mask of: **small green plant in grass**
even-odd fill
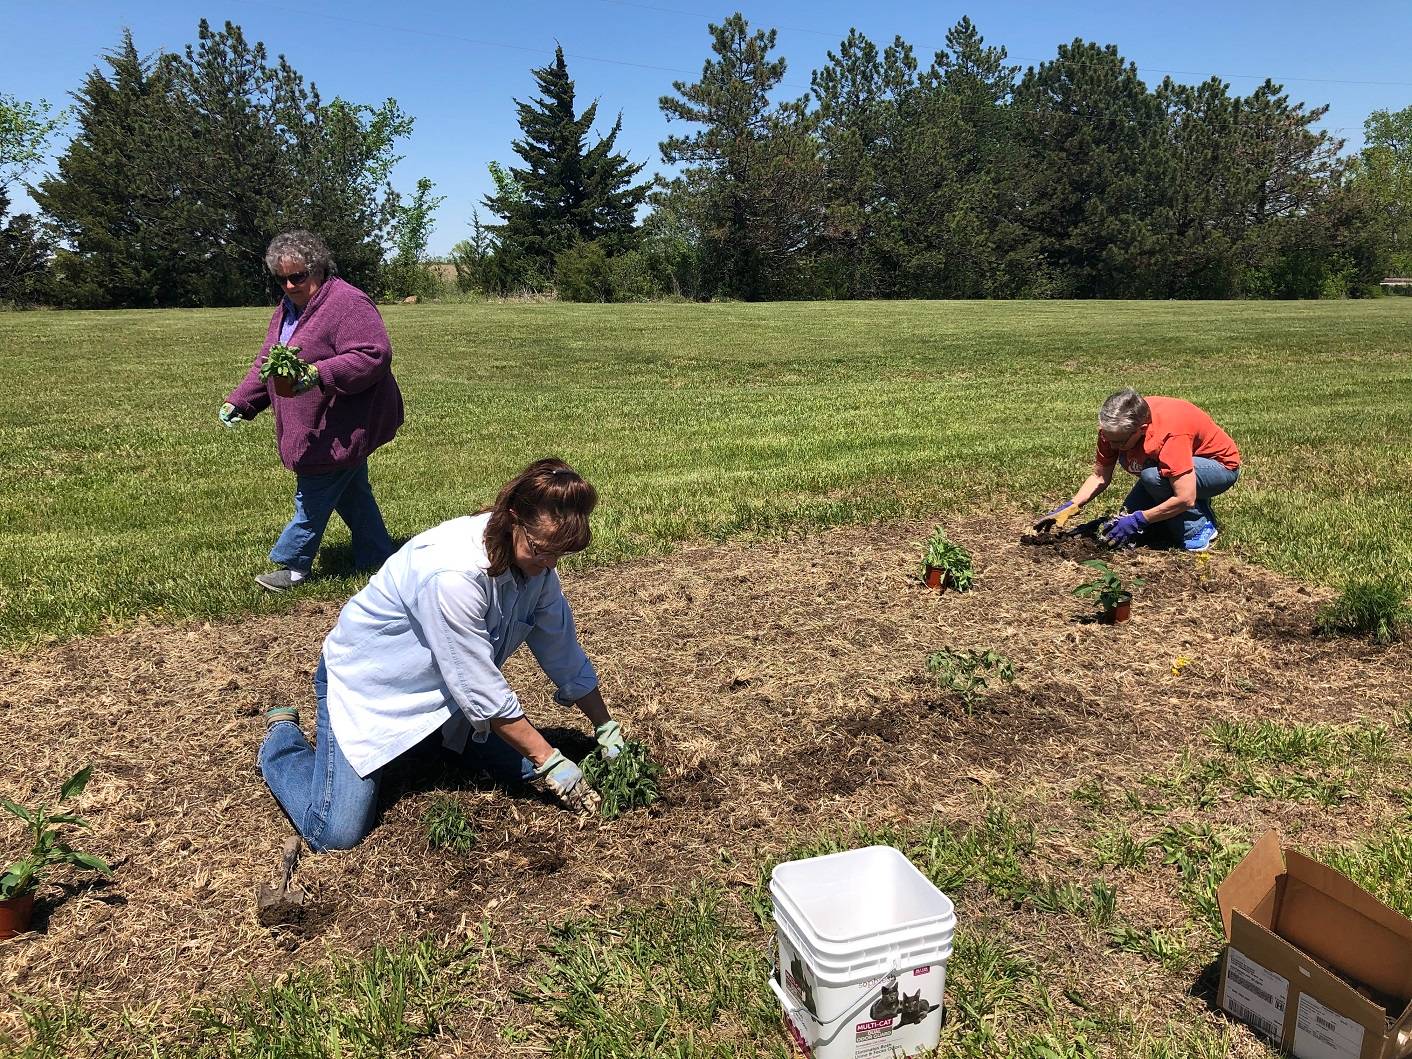
[[[57,811],[42,804],[34,808],[27,808],[0,796],[0,806],[24,822],[29,837],[30,849],[24,856],[6,866],[0,877],[0,900],[19,898],[33,892],[56,868],[67,866],[94,871],[106,876],[111,874],[111,867],[102,858],[71,848],[65,836],[67,828],[90,828],[86,819],[72,813]],[[59,805],[70,802],[81,794],[91,775],[91,766],[85,766],[69,778],[61,787],[58,798]]]
[[[1111,611],[1127,598],[1131,597],[1133,591],[1146,583],[1139,577],[1126,581],[1111,568],[1104,560],[1094,559],[1085,561],[1082,565],[1089,567],[1096,572],[1096,576],[1090,581],[1083,584],[1073,590],[1073,595],[1085,598],[1093,598],[1104,611]]]
[[[423,815],[423,824],[426,832],[429,849],[443,849],[458,853],[468,852],[475,844],[477,836],[473,826],[458,801],[448,796],[441,796],[434,800]]]
[[[974,577],[972,556],[966,549],[948,539],[943,529],[938,527],[926,543],[920,575],[925,581],[928,569],[936,569],[959,592],[967,591],[971,587]]]
[[[1340,596],[1321,611],[1316,621],[1317,630],[1326,635],[1367,636],[1379,643],[1386,644],[1400,639],[1412,618],[1412,609],[1408,603],[1408,585],[1400,578],[1389,574],[1375,577],[1356,578],[1348,582]]]
[[[601,815],[606,819],[613,819],[632,809],[650,805],[661,797],[660,784],[661,769],[650,757],[644,744],[630,739],[615,757],[605,759],[599,750],[585,758],[582,764],[584,775],[601,796]]]
[[[933,653],[928,657],[927,666],[942,690],[958,695],[969,711],[987,691],[991,677],[1007,683],[1014,681],[1014,668],[1010,658],[990,649],[980,652],[974,650],[958,651],[944,649]]]
[[[278,343],[271,346],[260,368],[260,377],[263,382],[273,377],[284,377],[292,383],[298,381],[303,375],[307,365],[299,358],[300,347]]]

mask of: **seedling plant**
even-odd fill
[[[58,867],[70,866],[111,876],[111,869],[107,862],[96,856],[73,849],[65,839],[65,828],[90,828],[88,822],[76,814],[54,810],[44,805],[33,808],[24,807],[0,795],[0,806],[24,822],[30,837],[30,850],[26,855],[6,866],[0,877],[0,901],[21,898],[31,893]],[[73,775],[62,785],[58,800],[61,805],[73,801],[81,794],[91,775],[91,766],[86,766]]]
[[[927,662],[928,670],[936,679],[942,690],[957,694],[969,711],[988,690],[991,677],[1007,683],[1014,680],[1014,666],[1009,658],[991,649],[981,652],[973,650],[959,651],[944,649],[929,655]]]
[[[601,796],[601,816],[606,819],[613,819],[632,809],[647,806],[659,800],[661,793],[659,784],[661,769],[649,756],[645,745],[635,740],[628,740],[621,751],[613,758],[603,758],[601,751],[596,751],[583,760],[581,767],[586,778]]]
[[[974,578],[972,556],[966,549],[948,539],[943,529],[938,527],[926,543],[920,576],[925,580],[929,568],[941,571],[942,577],[949,580],[951,585],[958,591],[964,592],[970,588]]]
[[[1131,598],[1132,591],[1146,583],[1140,577],[1125,581],[1104,560],[1092,559],[1081,564],[1096,571],[1096,577],[1073,590],[1073,594],[1080,597],[1094,598],[1101,608],[1106,611],[1113,611],[1123,602]]]
[[[292,384],[298,381],[304,374],[307,365],[299,358],[300,347],[279,343],[271,346],[260,369],[260,377],[263,382],[273,377],[286,379]]]

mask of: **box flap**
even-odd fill
[[[1271,830],[1262,837],[1245,857],[1218,887],[1217,898],[1221,913],[1226,939],[1231,937],[1232,913],[1237,910],[1265,926],[1273,926],[1274,908],[1272,899],[1265,908],[1259,907],[1273,894],[1278,880],[1285,870],[1281,839],[1277,831]]]
[[[1412,921],[1386,906],[1340,873],[1291,849],[1286,853],[1288,877],[1274,930],[1299,948],[1333,967],[1338,973],[1395,999],[1396,1007],[1388,1013],[1394,1020],[1412,995]]]

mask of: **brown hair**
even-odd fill
[[[516,524],[527,525],[542,521],[553,528],[541,542],[547,550],[562,554],[581,551],[587,547],[591,539],[589,516],[598,502],[596,489],[564,461],[556,458],[543,458],[532,463],[502,487],[493,506],[485,510],[491,514],[484,537],[490,563],[488,574],[498,576],[510,568],[514,560],[513,531]]]

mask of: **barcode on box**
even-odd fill
[[[1282,1028],[1253,1010],[1248,1008],[1234,1000],[1228,1000],[1228,1007],[1230,1012],[1270,1039],[1279,1041]]]

